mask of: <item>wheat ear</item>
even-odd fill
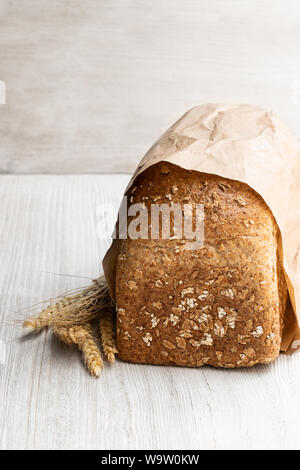
[[[37,332],[43,329],[43,328],[51,326],[57,322],[59,315],[63,316],[66,311],[70,308],[70,297],[65,297],[52,305],[50,305],[41,311],[39,315],[35,317],[27,319],[23,322],[23,328],[29,332]]]
[[[98,348],[93,337],[93,331],[91,326],[88,322],[87,324],[80,325],[72,327],[68,327],[54,326],[53,329],[54,334],[61,340],[67,344],[76,344],[81,351],[83,355],[83,359],[86,365],[92,376],[98,377],[100,376],[104,366],[102,358],[101,353]]]
[[[99,328],[102,346],[105,355],[109,363],[115,362],[115,356],[118,352],[115,342],[115,316],[113,308],[106,310],[102,312],[101,317],[99,321]]]
[[[103,276],[98,279],[94,280],[91,285],[76,292],[73,295],[61,296],[55,304],[50,305],[42,311],[37,317],[29,318],[24,321],[23,326],[28,332],[40,331],[43,327],[55,326],[70,327],[86,323],[94,318],[104,309],[112,306],[112,302],[110,296],[108,287],[105,279]]]

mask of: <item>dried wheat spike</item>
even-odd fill
[[[70,294],[58,298],[56,303],[50,305],[46,308],[36,317],[27,320],[23,323],[23,327],[29,331],[38,331],[47,326],[68,327],[72,327],[75,325],[85,324],[94,318],[98,316],[103,309],[111,307],[112,303],[110,296],[108,287],[105,278],[102,276],[92,282],[90,286],[74,291]]]
[[[41,326],[38,318],[34,319],[33,317],[32,319],[28,319],[24,321],[22,327],[29,333],[37,332],[40,330],[44,327],[42,324]]]
[[[93,335],[92,329],[90,324],[85,324],[72,327],[58,327],[54,326],[53,329],[54,334],[60,339],[67,344],[77,344],[79,348],[82,352],[84,361],[92,376],[99,377],[102,371],[104,366],[101,354],[94,340]]]
[[[99,324],[99,328],[100,332],[102,347],[107,360],[111,363],[115,362],[115,356],[118,352],[115,342],[115,317],[113,309],[107,309],[102,313]]]
[[[70,345],[73,344],[77,344],[77,345],[85,338],[87,333],[86,330],[85,325],[77,325],[79,326],[69,327],[53,326],[52,330],[57,337],[65,343]]]
[[[60,300],[57,304],[51,305],[41,311],[39,315],[35,317],[27,319],[23,322],[23,328],[29,332],[37,332],[44,328],[52,325],[54,321],[55,315],[56,317],[58,311],[60,311],[67,302],[64,300]]]
[[[96,377],[99,377],[101,374],[104,366],[101,354],[94,341],[93,338],[88,338],[81,344],[78,345],[82,352],[84,360],[91,374]]]
[[[29,333],[36,333],[43,329],[44,328],[50,325],[51,323],[48,312],[44,311],[37,317],[31,318],[25,320],[22,325],[25,330]]]
[[[27,319],[23,322],[23,328],[29,332],[37,332],[43,329],[43,328],[51,326],[56,323],[56,322],[59,317],[63,312],[69,308],[69,297],[65,297],[60,300],[56,303],[50,305],[41,311],[39,315],[35,317]]]

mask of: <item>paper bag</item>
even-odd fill
[[[163,160],[176,164],[186,169],[215,174],[246,183],[261,195],[272,211],[280,229],[282,238],[284,269],[291,302],[285,317],[281,350],[291,352],[300,347],[300,332],[297,315],[300,311],[300,149],[299,143],[276,115],[259,107],[248,105],[232,105],[208,104],[193,108],[185,114],[161,136],[146,154],[138,166],[127,189],[132,185],[137,175],[153,164]],[[113,299],[115,290],[115,281],[116,261],[118,253],[118,240],[114,240],[103,261],[104,271]]]

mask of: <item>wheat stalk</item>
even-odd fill
[[[29,332],[37,332],[45,327],[54,326],[70,327],[86,323],[93,319],[100,313],[102,309],[113,306],[110,296],[108,287],[105,279],[103,276],[98,279],[94,280],[91,285],[78,291],[72,295],[62,296],[58,298],[59,300],[54,304],[49,306],[42,310],[38,316],[27,319],[23,322],[23,327]]]
[[[29,332],[37,332],[46,327],[50,327],[56,336],[65,343],[71,345],[75,343],[82,352],[84,361],[91,374],[97,377],[101,374],[103,367],[103,362],[101,353],[93,337],[93,333],[91,321],[97,317],[100,318],[100,326],[99,326],[103,351],[109,362],[114,362],[117,351],[114,338],[114,308],[105,278],[103,276],[98,279],[94,280],[90,286],[57,298],[55,303],[50,305],[41,311],[39,315],[35,317],[27,319],[23,322],[23,327]]]
[[[72,297],[65,297],[52,305],[50,305],[41,311],[39,315],[35,317],[27,319],[23,322],[23,328],[29,332],[37,332],[46,327],[52,326],[57,323],[59,317],[65,315],[69,311]]]
[[[98,377],[100,376],[104,366],[101,354],[99,350],[93,337],[93,331],[90,323],[70,327],[54,326],[53,329],[54,334],[61,340],[67,344],[76,344],[81,351],[83,355],[83,359],[88,369],[93,376]]]
[[[101,340],[102,347],[107,360],[111,363],[115,362],[115,356],[118,352],[115,342],[115,317],[113,309],[108,309],[103,311],[101,317],[99,321],[99,328]]]

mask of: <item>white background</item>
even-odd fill
[[[275,110],[300,138],[300,0],[25,0],[24,0],[0,0],[0,79],[5,81],[7,88],[7,105],[0,107],[0,171],[11,173],[59,173],[132,172],[138,161],[161,133],[190,107],[206,102],[240,102],[257,104]]]

